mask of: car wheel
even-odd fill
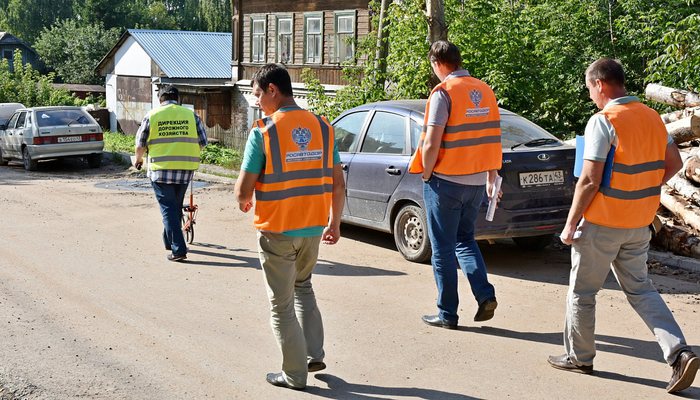
[[[23,147],[22,152],[23,157],[22,159],[25,170],[30,171],[36,171],[38,168],[38,161],[34,160],[32,160],[27,147]]]
[[[520,237],[514,237],[512,238],[515,243],[519,247],[524,250],[541,250],[547,246],[552,243],[553,237],[552,233],[547,235],[534,236]]]
[[[87,156],[88,167],[93,168],[98,168],[101,166],[102,158],[102,154],[91,154]]]
[[[393,233],[396,246],[403,257],[407,260],[415,262],[424,262],[430,259],[431,253],[430,243],[428,233],[425,213],[419,206],[413,205],[404,205],[398,213],[395,219]]]
[[[9,160],[5,159],[2,154],[2,150],[0,148],[0,166],[2,166],[7,165]]]

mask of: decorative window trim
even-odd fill
[[[345,11],[338,11],[334,12],[334,41],[333,62],[337,63],[341,63],[347,60],[340,60],[339,50],[341,41],[342,40],[340,35],[345,35],[352,36],[351,48],[352,56],[349,58],[354,60],[356,52],[355,44],[357,37],[357,15],[355,10],[349,10]],[[340,32],[339,27],[339,20],[342,18],[347,18],[352,17],[352,32]]]
[[[290,14],[276,16],[276,33],[277,37],[275,38],[276,54],[276,60],[278,63],[289,64],[294,64],[294,16]],[[284,34],[290,36],[290,43],[288,59],[286,62],[282,59],[282,46],[281,35]],[[280,33],[280,23],[283,21],[290,21],[290,29],[289,33]]]
[[[258,63],[262,64],[266,63],[267,59],[266,55],[267,53],[267,17],[264,15],[255,15],[250,17],[250,61],[253,63]],[[255,53],[255,43],[256,39],[260,34],[255,32],[255,23],[263,22],[263,28],[261,46],[262,46],[261,53],[261,57]]]
[[[304,13],[304,43],[303,64],[313,64],[318,65],[323,64],[324,43],[324,16],[323,12],[317,12],[313,13]],[[320,43],[320,50],[318,56],[318,60],[309,61],[309,46],[308,44],[309,40],[308,25],[310,19],[318,19],[320,22],[320,32],[312,34],[318,35]]]

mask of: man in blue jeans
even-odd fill
[[[200,151],[207,143],[206,130],[199,117],[191,110],[178,105],[179,97],[178,89],[170,85],[165,85],[159,92],[160,107],[149,112],[143,120],[136,135],[136,155],[134,165],[137,169],[141,169],[147,149],[149,158],[148,173],[162,214],[164,227],[163,238],[165,249],[170,251],[166,258],[171,261],[182,261],[186,259],[187,250],[181,225],[183,201],[189,184],[200,162]]]
[[[410,173],[422,173],[428,230],[432,248],[432,263],[438,291],[437,306],[439,311],[438,315],[425,315],[422,319],[428,325],[451,329],[456,329],[458,322],[458,305],[457,268],[461,267],[469,281],[478,306],[474,321],[486,321],[493,317],[497,304],[494,288],[488,281],[484,260],[474,237],[476,220],[484,195],[494,191],[494,183],[501,165],[500,115],[494,93],[485,83],[470,76],[468,72],[461,68],[461,56],[457,46],[446,41],[437,41],[430,48],[429,56],[432,69],[441,82],[433,90],[426,105],[424,129],[409,169]]]

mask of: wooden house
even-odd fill
[[[232,81],[235,87],[232,97],[233,130],[239,133],[239,142],[245,139],[253,121],[261,116],[251,92],[250,80],[259,67],[267,63],[279,63],[285,65],[291,76],[297,104],[306,107],[306,91],[300,75],[304,68],[310,68],[318,78],[328,94],[332,94],[346,83],[342,78],[342,62],[356,58],[356,41],[370,32],[369,0],[335,0],[301,1],[258,0],[254,1],[233,0],[232,27],[233,31],[232,58]]]

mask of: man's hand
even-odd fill
[[[239,209],[242,211],[247,213],[253,207],[253,203],[252,201],[249,201],[245,202],[239,202]]]
[[[580,231],[578,231],[576,226],[567,224],[560,235],[560,239],[564,245],[572,245],[574,241],[580,236]]]
[[[143,165],[143,159],[140,160],[136,159],[134,163],[134,167],[138,170],[142,170],[141,169]]]
[[[330,245],[337,243],[340,238],[340,226],[327,226],[324,230],[322,236],[322,243]]]

